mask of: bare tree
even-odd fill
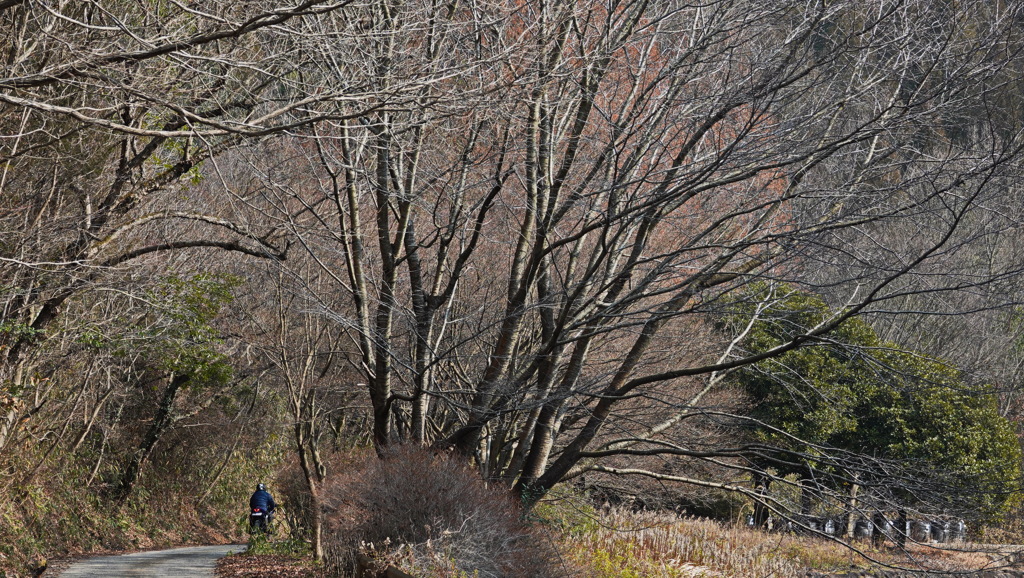
[[[259,306],[245,315],[250,327],[246,332],[248,344],[257,356],[270,362],[273,371],[269,373],[282,383],[280,389],[284,392],[288,426],[291,431],[292,449],[302,472],[308,494],[308,504],[288,506],[309,508],[303,513],[310,526],[301,530],[308,531],[315,559],[321,559],[324,553],[322,541],[323,484],[329,472],[322,454],[333,450],[329,437],[346,413],[353,413],[353,387],[338,382],[346,373],[347,358],[338,346],[339,336],[343,334],[322,312],[322,307],[315,301],[302,300],[304,296],[323,293],[317,291],[317,279],[308,276],[291,279],[278,269],[276,285],[270,287],[272,299],[269,307]],[[266,425],[273,427],[277,422],[269,419]],[[307,261],[307,267],[317,268]]]
[[[717,0],[697,5],[678,0],[407,2],[372,0],[314,3],[211,2],[199,7],[169,0],[161,17],[129,3],[0,2],[10,64],[0,84],[5,194],[2,218],[5,297],[4,380],[21,384],[29,355],[66,302],[114,268],[169,250],[209,247],[280,260],[289,248],[293,263],[282,263],[298,306],[276,311],[282,337],[301,325],[309,332],[285,368],[287,338],[270,354],[293,385],[297,449],[315,463],[309,391],[357,372],[371,406],[373,440],[380,450],[399,439],[455,448],[531,503],[557,483],[594,471],[644,475],[759,496],[748,482],[721,481],[722,468],[747,477],[753,470],[726,436],[701,437],[734,424],[729,372],[819,342],[852,317],[928,313],[922,294],[970,307],[959,295],[1001,288],[1021,274],[1019,252],[1007,249],[980,271],[972,257],[1018,222],[997,203],[1018,179],[1021,139],[1005,97],[1019,53],[1014,28],[1024,9],[1020,2],[831,1],[824,2]],[[715,331],[724,296],[759,280],[784,281],[828,297],[835,314],[769,350],[751,353],[739,346],[743,335]],[[685,458],[708,468],[667,474],[627,464],[637,456]],[[1000,293],[985,308],[1018,301],[1016,294]],[[345,361],[322,365],[323,347]]]
[[[983,226],[1004,218],[989,205],[1016,176],[1020,141],[985,104],[1004,89],[1003,79],[1016,54],[1011,29],[1022,7],[1014,3],[755,3],[726,1],[703,4],[636,2],[475,3],[471,6],[377,2],[351,7],[369,38],[339,34],[316,72],[326,79],[408,89],[405,105],[321,125],[278,145],[313,178],[290,182],[266,171],[259,193],[247,197],[250,206],[288,208],[276,217],[351,299],[324,298],[330,316],[351,333],[374,412],[374,440],[382,447],[397,437],[458,448],[532,500],[557,483],[594,469],[610,457],[652,453],[725,461],[733,450],[688,448],[674,437],[707,411],[730,370],[813,343],[856,315],[902,312],[906,294],[954,295],[1017,277],[1021,266],[1011,253],[980,275],[964,258],[997,231]],[[827,295],[839,312],[819,325],[770,351],[745,356],[732,338],[708,331],[720,297],[756,279],[783,279]],[[341,11],[315,23],[333,27]]]
[[[336,100],[340,93],[312,95],[293,79],[296,63],[290,55],[291,22],[338,9],[346,4],[303,1],[285,7],[276,2],[218,2],[195,5],[172,1],[144,4],[120,1],[60,2],[0,2],[0,48],[4,63],[0,81],[0,279],[3,320],[0,335],[0,389],[5,395],[0,438],[48,401],[47,388],[32,388],[34,371],[45,359],[42,343],[59,338],[58,318],[82,292],[119,284],[124,270],[158,254],[176,250],[219,249],[260,258],[283,258],[287,245],[265,228],[235,222],[208,198],[190,203],[203,161],[247,139],[303,125],[320,116],[311,112],[317,104]]]

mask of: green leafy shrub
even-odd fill
[[[750,457],[757,468],[781,476],[796,474],[807,478],[843,480],[859,476],[861,485],[888,489],[873,498],[887,509],[909,508],[957,515],[974,521],[997,522],[1018,503],[1021,480],[1021,449],[1013,424],[999,413],[996,387],[971,383],[966,375],[945,361],[883,341],[865,321],[851,318],[828,334],[828,339],[738,369],[731,377],[756,403],[750,412],[752,433],[769,447],[767,454]],[[733,316],[726,316],[721,323],[737,334],[747,329],[742,344],[749,354],[767,352],[805,334],[838,315],[819,297],[785,285],[754,284],[748,293],[736,296]],[[837,492],[846,493],[845,481],[832,482]],[[756,308],[760,309],[757,321],[745,327]],[[832,449],[833,457],[819,456],[823,447]],[[868,455],[877,465],[864,467]],[[844,451],[858,456],[854,459],[843,458]]]

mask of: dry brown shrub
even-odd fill
[[[296,537],[305,538],[312,526],[312,502],[308,486],[303,473],[296,460],[292,459],[284,464],[278,472],[275,478],[275,487],[270,489],[281,507],[281,512],[277,515],[282,515],[288,520],[288,526]]]
[[[458,458],[433,454],[420,448],[402,446],[391,449],[384,459],[370,458],[332,477],[324,491],[327,525],[325,543],[330,565],[340,570],[349,564],[355,553],[361,550],[416,575],[429,576],[451,576],[464,572],[470,576],[530,578],[564,575],[555,562],[554,549],[538,531],[522,520],[520,510],[506,491],[487,487],[473,468]]]
[[[275,477],[275,483],[271,491],[282,507],[280,513],[285,519],[292,538],[310,540],[313,525],[313,502],[305,475],[296,457],[292,455],[280,468]],[[368,460],[376,458],[371,448],[357,448],[346,451],[336,452],[323,456],[324,465],[333,483],[331,488],[349,478],[352,471],[360,471]]]

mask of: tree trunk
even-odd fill
[[[770,479],[766,474],[760,473],[755,473],[753,479],[753,484],[756,492],[760,498],[755,499],[754,510],[754,527],[758,528],[767,529],[771,512],[767,504],[767,495],[770,485]]]
[[[173,422],[172,415],[173,406],[178,392],[191,378],[187,375],[178,374],[173,376],[165,391],[155,417],[140,445],[133,455],[114,493],[114,499],[120,505],[125,502],[141,475],[142,469],[162,435]]]
[[[812,478],[806,477],[802,477],[800,480],[801,495],[800,500],[800,510],[802,515],[809,516],[813,513],[814,497],[814,493],[812,488],[816,485]]]
[[[301,465],[310,495],[311,540],[311,546],[314,560],[323,560],[322,532],[322,514],[320,490],[320,477],[316,467],[311,463],[306,452],[300,449],[299,453]]]
[[[898,518],[897,527],[895,531],[897,546],[901,549],[905,549],[906,545],[907,535],[909,531],[908,526],[908,514],[906,510],[901,508],[898,512]]]
[[[857,518],[856,512],[857,508],[857,497],[859,490],[859,484],[853,483],[850,488],[848,503],[846,509],[847,511],[846,516],[845,535],[849,538],[853,538],[855,534],[855,530]]]

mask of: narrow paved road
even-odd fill
[[[216,560],[232,552],[239,552],[245,549],[245,545],[229,545],[227,546],[213,546],[191,547],[94,558],[75,563],[58,575],[63,578],[101,577],[105,578],[122,577],[208,578],[213,578]]]

